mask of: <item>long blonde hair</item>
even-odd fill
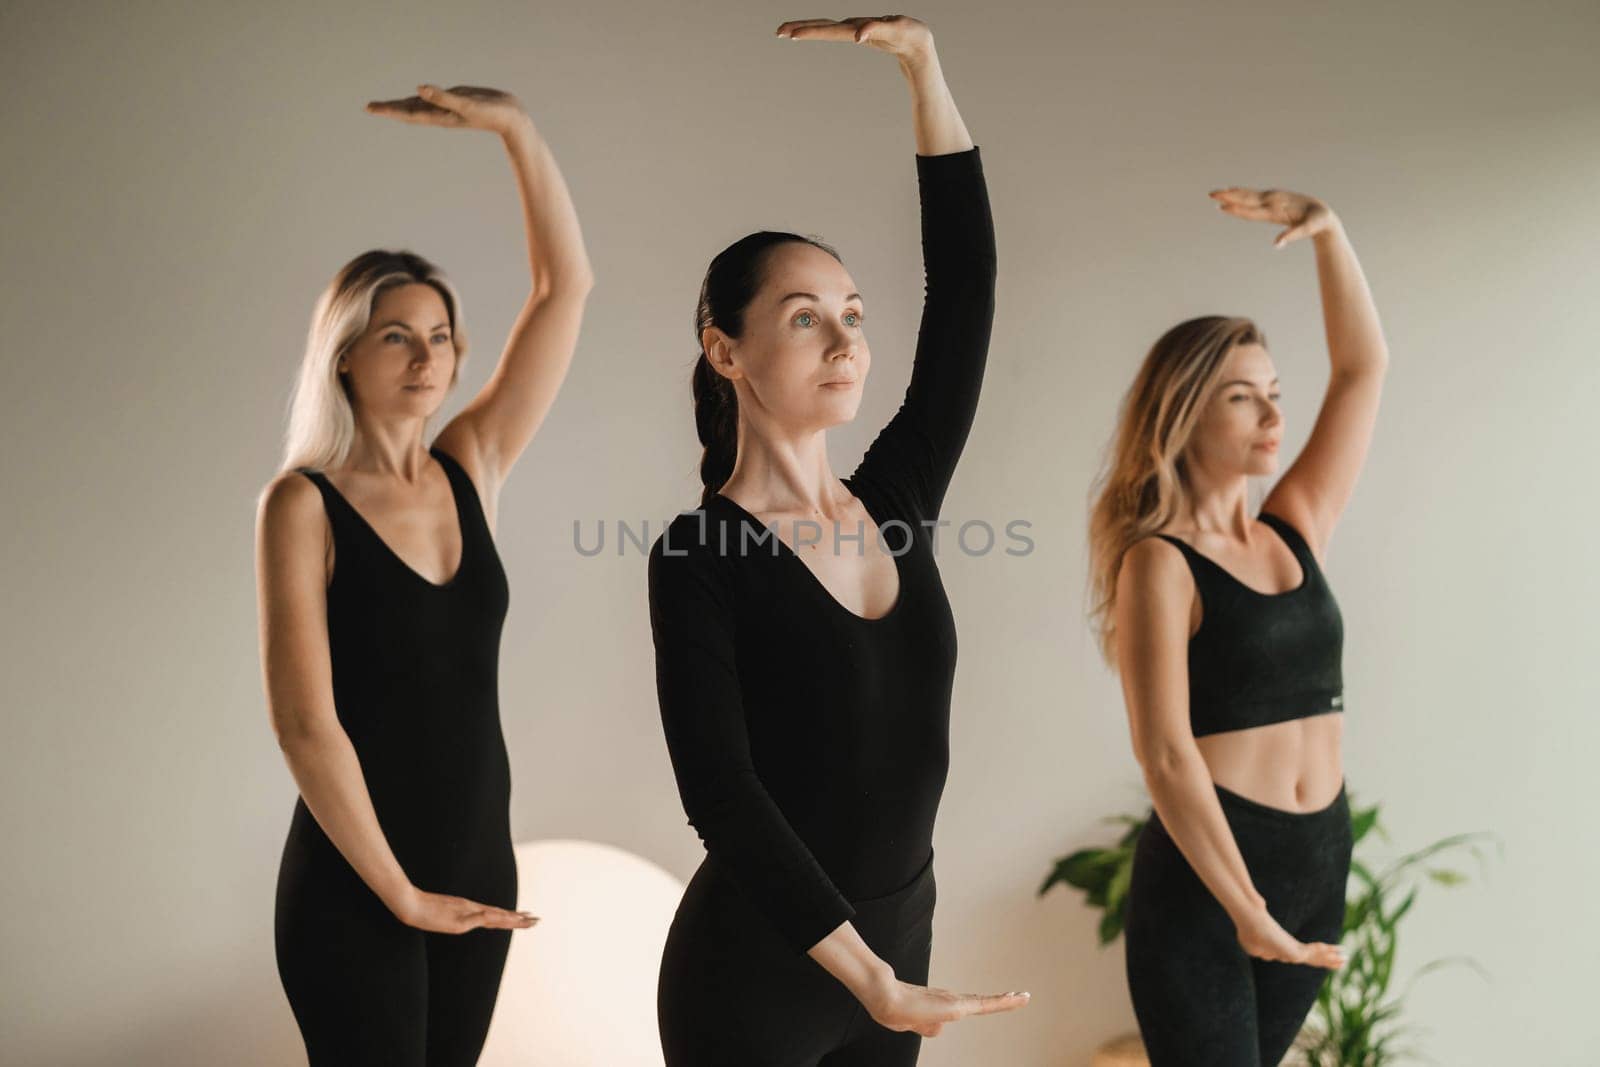
[[[1228,352],[1237,344],[1265,344],[1265,337],[1252,321],[1244,317],[1206,316],[1183,321],[1163,334],[1150,349],[1121,404],[1108,458],[1090,493],[1094,499],[1089,512],[1089,616],[1106,663],[1116,666],[1115,606],[1117,578],[1124,555],[1132,545],[1165,526],[1184,510],[1191,489],[1183,456],[1201,416],[1201,405],[1220,373]]]
[[[342,268],[318,298],[312,316],[306,346],[289,406],[282,470],[303,467],[324,469],[342,464],[354,440],[355,418],[348,387],[338,372],[338,362],[349,347],[368,328],[376,301],[383,292],[401,285],[419,283],[430,285],[439,292],[447,308],[456,360],[449,388],[454,388],[467,348],[459,297],[451,283],[433,263],[409,251],[372,250],[357,256]]]

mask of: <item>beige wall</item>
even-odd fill
[[[771,40],[777,21],[819,12],[764,4],[632,5],[598,0],[559,5],[8,4],[0,14],[5,427],[4,745],[0,745],[0,1035],[7,1063],[292,1064],[300,1045],[272,963],[273,881],[295,789],[267,728],[257,658],[252,560],[253,500],[274,469],[289,386],[314,296],[340,263],[369,246],[412,247],[446,266],[463,291],[475,349],[450,413],[484,381],[526,290],[520,221],[505,155],[487,135],[401,126],[362,113],[362,102],[431,81],[501,85],[520,94],[555,149],[576,196],[599,279],[568,386],[503,497],[500,544],[513,586],[501,688],[519,838],[575,835],[619,844],[688,876],[701,851],[679,808],[656,717],[642,556],[580,558],[571,547],[572,520],[666,518],[697,491],[688,396],[692,304],[707,258],[730,239],[760,225],[816,231],[837,244],[872,303],[875,373],[859,420],[833,435],[835,469],[846,474],[903,390],[921,292],[908,101],[890,60],[864,51]],[[1382,308],[1394,362],[1366,474],[1333,542],[1328,568],[1346,617],[1349,783],[1361,799],[1382,800],[1398,846],[1484,828],[1506,842],[1483,884],[1426,894],[1405,926],[1402,973],[1437,955],[1473,953],[1493,980],[1458,969],[1424,979],[1406,1009],[1440,1064],[1587,1063],[1596,948],[1593,762],[1597,744],[1596,398],[1600,8],[1574,4],[1065,6],[938,2],[917,10],[936,27],[949,80],[987,163],[1003,266],[987,393],[948,507],[951,517],[1033,521],[1032,556],[942,557],[961,632],[950,777],[938,828],[937,983],[1035,992],[1025,1014],[960,1024],[925,1047],[927,1065],[1081,1065],[1097,1042],[1133,1026],[1119,948],[1096,949],[1092,914],[1066,895],[1033,898],[1052,857],[1107,834],[1098,818],[1142,802],[1115,680],[1096,659],[1082,618],[1085,495],[1117,401],[1147,343],[1182,316],[1240,310],[1265,324],[1282,376],[1292,458],[1316,409],[1326,373],[1310,249],[1269,250],[1270,230],[1222,218],[1203,195],[1217,184],[1282,185],[1324,195],[1344,216]]]

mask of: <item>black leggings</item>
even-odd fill
[[[1126,919],[1126,972],[1136,1016],[1152,1067],[1272,1067],[1281,1061],[1301,1027],[1329,970],[1250,957],[1240,947],[1233,922],[1188,863],[1153,810],[1135,848]],[[1282,928],[1303,942],[1340,942],[1353,841],[1344,783],[1337,797],[1322,810],[1300,813],[1261,804],[1218,785],[1214,788],[1257,890]]]
[[[476,1063],[486,1037],[510,943],[511,930],[478,928],[461,935],[428,933],[400,923],[313,825],[287,841],[277,889],[275,939],[280,977],[303,1036],[311,1067],[363,1065],[390,1067],[468,1067]],[[516,905],[516,869],[508,835],[503,852],[476,883],[450,886],[446,890],[508,908]]]
[[[808,955],[789,946],[712,860],[705,861],[690,880],[670,928],[662,958],[658,988],[658,1022],[667,1067],[908,1067],[917,1061],[921,1038],[917,1033],[889,1031],[874,1022],[850,992]],[[899,980],[925,985],[928,977],[936,888],[931,859],[911,882],[890,895],[851,902],[858,911],[851,921],[865,942],[893,967]]]

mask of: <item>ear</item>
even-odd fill
[[[737,343],[716,326],[708,326],[701,331],[701,345],[708,361],[716,372],[730,380],[736,380],[743,376],[733,359],[733,351]]]

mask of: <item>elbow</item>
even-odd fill
[[[314,721],[313,717],[302,713],[285,712],[272,715],[272,726],[278,746],[286,757],[292,758],[325,746],[329,738],[328,728]]]
[[[594,274],[588,263],[555,270],[540,271],[535,275],[528,303],[535,305],[558,299],[583,301],[588,296],[595,284]]]
[[[1136,757],[1141,768],[1147,786],[1153,794],[1163,783],[1186,777],[1191,771],[1199,752],[1191,739],[1161,738],[1148,741],[1136,749]]]
[[[965,256],[962,266],[962,271],[967,287],[975,292],[992,294],[996,286],[997,278],[997,265],[993,247],[986,249],[972,251]]]

